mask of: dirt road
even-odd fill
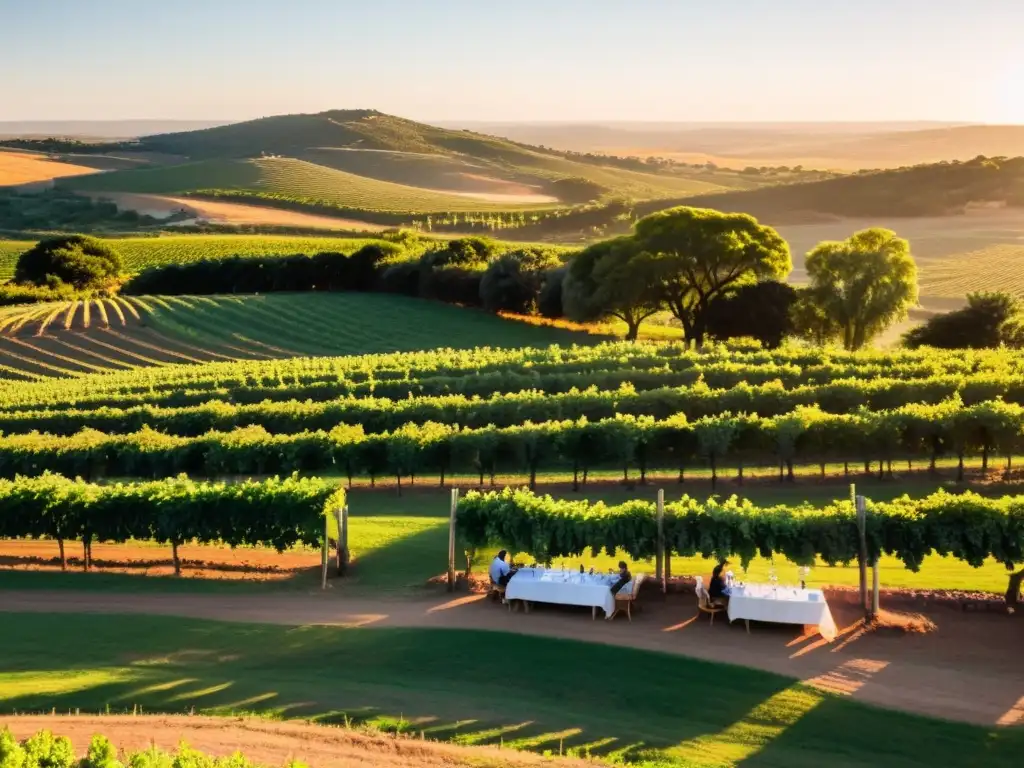
[[[513,612],[478,595],[463,595],[452,599],[432,593],[420,599],[353,599],[330,594],[284,595],[124,595],[27,591],[0,594],[0,611],[60,613],[139,613],[182,616],[225,621],[302,625],[317,624],[344,627],[409,627],[483,629],[612,644],[758,668],[795,678],[863,701],[927,715],[981,724],[1024,725],[1024,669],[1019,656],[1024,638],[1024,619],[993,613],[968,614],[939,607],[929,614],[939,629],[925,636],[858,631],[853,607],[835,603],[833,612],[842,632],[834,644],[825,643],[818,635],[804,636],[790,626],[756,625],[749,636],[741,624],[729,625],[721,618],[711,627],[705,618],[696,618],[691,595],[656,596],[644,601],[644,610],[632,620],[591,621],[590,613],[541,607],[528,614]]]

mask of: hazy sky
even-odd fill
[[[1024,122],[1024,0],[347,0],[0,0],[0,120],[165,118],[234,119],[339,108],[372,108],[422,120],[919,120]]]

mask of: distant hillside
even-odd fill
[[[901,124],[878,123],[740,124],[536,124],[470,124],[480,130],[487,130],[525,142],[567,150],[642,157],[659,156],[686,162],[713,162],[728,168],[801,165],[810,168],[828,168],[848,170],[892,168],[948,160],[968,160],[978,156],[1024,156],[1024,125],[972,125],[919,123]]]
[[[808,221],[823,217],[938,216],[961,213],[972,207],[1024,207],[1024,156],[1010,159],[977,159],[967,162],[939,163],[894,170],[850,175],[818,182],[780,186],[742,192],[696,196],[685,200],[686,204],[731,211],[746,212],[775,224]],[[642,205],[637,209],[643,212],[657,207]]]

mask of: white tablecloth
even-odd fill
[[[822,591],[813,589],[803,590],[790,587],[777,587],[761,584],[748,584],[741,587],[734,587],[729,590],[728,617],[730,621],[740,619],[811,626],[818,626],[821,636],[832,642],[837,635],[836,625]]]
[[[607,617],[615,611],[615,601],[609,587],[617,580],[617,576],[582,574],[570,571],[534,569],[520,569],[506,585],[505,600],[522,600],[526,601],[601,608]],[[624,592],[628,589],[628,585],[622,588]]]

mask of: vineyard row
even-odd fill
[[[918,350],[889,354],[800,349],[748,352],[717,348],[700,352],[687,351],[680,345],[612,343],[586,347],[504,350],[437,350],[427,353],[402,353],[332,358],[315,358],[167,366],[0,387],[0,408],[34,408],[70,404],[119,405],[131,402],[173,400],[181,390],[196,395],[204,391],[229,394],[249,390],[291,390],[296,397],[304,387],[330,387],[335,396],[364,391],[391,396],[404,396],[395,392],[376,392],[390,383],[405,387],[415,395],[418,381],[439,377],[457,381],[484,375],[535,377],[551,373],[566,375],[600,371],[691,372],[695,381],[701,375],[711,387],[729,386],[747,376],[761,382],[778,379],[790,386],[849,377],[919,378],[940,375],[972,375],[988,372],[1000,375],[1024,373],[1024,355],[1004,350],[950,351]]]
[[[390,475],[400,479],[431,473],[439,475],[468,472],[493,476],[500,470],[530,475],[532,486],[538,470],[573,470],[574,483],[592,469],[618,467],[628,480],[629,469],[638,469],[642,480],[650,469],[672,467],[683,471],[699,462],[710,467],[714,483],[719,467],[728,462],[741,468],[770,458],[792,474],[794,462],[824,464],[830,461],[887,462],[890,475],[894,459],[928,460],[933,468],[939,456],[954,455],[959,459],[962,478],[964,456],[980,454],[985,470],[992,452],[1012,457],[1024,443],[1024,407],[997,400],[966,406],[957,397],[936,405],[909,405],[887,411],[829,414],[811,406],[775,417],[723,414],[690,421],[680,414],[663,420],[622,415],[599,421],[557,421],[475,429],[435,423],[409,424],[390,432],[366,434],[361,427],[342,425],[331,430],[273,436],[260,426],[183,438],[146,429],[125,435],[108,435],[89,429],[67,437],[33,433],[0,437],[0,476],[33,475],[47,470],[90,479],[105,477],[163,477],[174,471],[207,477],[335,471],[374,478]]]
[[[587,551],[626,552],[634,559],[653,559],[658,551],[659,538],[655,504],[637,499],[615,506],[571,500],[556,500],[524,490],[506,489],[500,492],[470,492],[459,504],[457,522],[459,537],[468,552],[488,546],[498,546],[548,562],[556,558],[579,556]],[[839,501],[823,508],[774,506],[762,507],[733,498],[723,501],[713,498],[703,503],[687,496],[665,505],[663,532],[666,551],[681,556],[738,557],[745,567],[756,556],[782,555],[799,564],[813,565],[817,557],[830,564],[851,562],[858,557],[859,539],[853,503]],[[988,498],[971,493],[955,494],[940,492],[919,500],[905,497],[887,503],[869,503],[866,529],[869,560],[883,554],[896,555],[909,569],[917,571],[926,555],[950,555],[978,568],[990,557],[1010,568],[1024,561],[1024,496]]]
[[[590,388],[549,393],[535,389],[505,393],[494,383],[499,393],[485,399],[461,394],[396,398],[371,397],[236,404],[214,400],[196,406],[166,407],[148,405],[92,409],[56,408],[34,411],[0,411],[0,434],[19,434],[34,431],[67,436],[88,428],[111,434],[126,434],[148,427],[164,433],[188,437],[258,425],[275,434],[293,434],[309,431],[328,431],[340,425],[356,425],[371,433],[391,431],[412,423],[436,422],[474,428],[489,426],[508,427],[523,423],[587,419],[594,422],[621,414],[665,419],[682,413],[689,420],[725,413],[746,413],[769,417],[786,414],[801,406],[815,406],[834,414],[852,413],[861,409],[888,410],[912,403],[937,404],[956,396],[969,406],[997,399],[1024,405],[1024,375],[1000,377],[989,374],[968,377],[946,376],[917,379],[842,379],[819,385],[805,385],[787,389],[778,382],[754,385],[742,382],[728,389],[712,389],[701,380],[691,386],[671,386],[639,390],[631,383],[620,382],[626,371],[557,378],[553,383],[560,385],[575,380],[621,383],[617,389]],[[663,377],[640,377],[647,386]]]

